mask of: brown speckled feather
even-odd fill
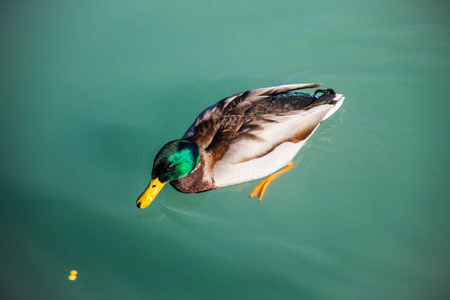
[[[248,91],[231,96],[223,99],[200,114],[194,123],[185,134],[183,138],[194,141],[211,156],[211,161],[215,162],[222,159],[232,141],[240,138],[257,139],[258,137],[251,132],[262,129],[259,124],[275,122],[271,117],[281,115],[304,109],[308,109],[317,105],[321,105],[334,98],[330,96],[317,98],[308,94],[290,92],[290,91],[307,88],[314,88],[322,86],[321,84],[297,84],[284,86],[267,88]],[[293,141],[304,136],[308,137],[315,127],[299,134],[294,134]]]

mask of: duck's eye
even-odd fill
[[[170,170],[174,169],[174,165],[170,165],[167,167],[167,171],[172,171]]]

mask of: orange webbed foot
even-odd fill
[[[294,163],[292,161],[291,163],[281,170],[269,176],[256,186],[252,192],[249,197],[258,196],[260,202],[262,198],[267,187],[270,183],[270,182],[281,174],[287,171],[292,167]]]

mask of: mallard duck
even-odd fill
[[[205,109],[196,119],[181,138],[167,143],[156,155],[149,185],[136,202],[138,208],[145,208],[152,202],[167,181],[177,190],[184,193],[197,193],[250,181],[271,175],[257,186],[250,196],[257,195],[260,201],[267,186],[271,180],[291,167],[293,158],[323,120],[327,119],[342,105],[344,98],[342,94],[337,94],[331,89],[318,89],[312,94],[293,91],[302,89],[322,87],[322,84],[291,84],[251,90],[230,96]]]

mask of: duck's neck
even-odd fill
[[[177,190],[184,193],[196,193],[211,190],[216,188],[214,181],[209,174],[208,168],[202,154],[200,160],[195,169],[187,176],[170,182],[171,185]]]

